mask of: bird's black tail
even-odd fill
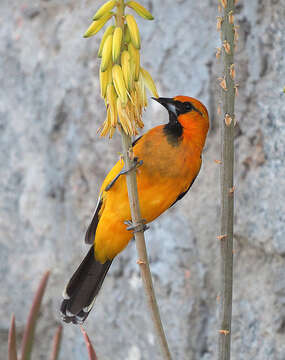
[[[82,324],[87,317],[93,306],[96,297],[101,287],[105,277],[111,265],[112,261],[108,261],[102,264],[94,259],[94,247],[92,246],[84,259],[70,280],[65,289],[63,295],[64,300],[62,302],[60,309],[63,321],[68,323],[71,322],[75,324]]]

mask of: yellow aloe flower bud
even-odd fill
[[[136,104],[139,109],[140,113],[142,112],[143,105],[144,101],[143,100],[144,84],[142,82],[136,81],[135,81],[136,99]]]
[[[112,83],[112,68],[111,63],[110,63],[106,71],[102,72],[100,68],[99,72],[100,84],[101,91],[101,95],[104,99],[106,95],[106,92],[108,84]]]
[[[101,95],[104,99],[106,95],[107,85],[108,85],[107,80],[108,78],[107,71],[103,72],[100,70],[99,71],[100,85],[101,91]]]
[[[110,34],[105,41],[103,48],[102,55],[101,66],[101,70],[102,72],[106,71],[107,68],[111,59],[112,49],[113,37],[114,36]]]
[[[131,58],[129,52],[126,50],[124,50],[121,55],[121,65],[125,82],[126,85],[128,90],[130,91],[132,88],[133,78],[132,80],[131,63]]]
[[[116,62],[119,56],[121,50],[121,46],[122,42],[123,32],[121,28],[120,27],[116,27],[114,31],[113,38],[112,52],[113,62]]]
[[[148,71],[141,67],[140,69],[141,75],[142,73],[143,80],[145,85],[155,98],[158,98],[159,96],[154,82],[151,76]]]
[[[139,77],[140,69],[140,55],[139,50],[134,47],[132,43],[129,43],[128,48],[128,50],[131,56],[133,62],[134,68],[133,72],[135,81],[137,81]]]
[[[113,66],[112,71],[112,76],[114,85],[118,96],[123,106],[125,106],[127,102],[127,91],[126,87],[122,70],[121,66],[116,64],[116,65]]]
[[[129,43],[131,40],[130,34],[129,31],[128,27],[125,23],[124,28],[124,41],[125,43]]]
[[[98,20],[97,21],[93,21],[92,23],[85,33],[84,36],[86,38],[90,37],[96,34],[105,24],[114,14],[115,13],[110,12],[102,17]]]
[[[116,0],[112,0],[108,1],[100,7],[96,13],[95,14],[93,18],[93,20],[97,20],[99,19],[107,13],[111,11],[114,7],[116,4]]]
[[[107,99],[109,106],[108,111],[110,108],[110,117],[111,125],[112,127],[116,127],[117,123],[117,97],[115,89],[113,84],[109,84],[107,87],[107,91],[106,96],[107,94]]]
[[[154,18],[151,13],[140,4],[135,1],[130,1],[126,3],[126,7],[127,6],[133,9],[137,14],[145,19],[149,20],[153,20]]]
[[[127,16],[126,14],[126,20],[127,24],[130,34],[131,40],[136,49],[140,49],[140,36],[138,27],[135,19],[132,15],[128,14]]]
[[[101,58],[102,56],[103,47],[106,40],[108,36],[113,34],[115,28],[116,27],[112,25],[108,27],[105,31],[101,41],[98,53],[98,57]]]
[[[146,92],[146,88],[144,88],[143,96],[143,100],[144,108],[146,108],[148,104]]]
[[[141,108],[143,108],[147,107],[147,102],[146,89],[144,80],[142,74],[140,73],[139,79],[137,83],[138,83],[138,87],[137,85],[139,95],[140,97],[140,102]]]

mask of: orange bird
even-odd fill
[[[133,144],[133,151],[136,159],[141,165],[137,171],[137,180],[139,200],[142,218],[148,223],[152,221],[182,198],[188,191],[199,173],[202,161],[201,157],[209,126],[208,112],[205,106],[196,99],[184,96],[178,96],[174,98],[159,98],[155,99],[169,111],[169,122],[165,125],[156,126],[139,138]],[[116,163],[103,182],[94,216],[86,233],[85,242],[92,245],[88,253],[72,277],[64,290],[61,308],[62,320],[80,325],[87,317],[92,307],[106,275],[115,256],[125,248],[133,236],[132,232],[127,228],[126,223],[130,223],[131,218],[126,181],[123,169],[123,161],[121,160]]]

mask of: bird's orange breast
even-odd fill
[[[152,129],[143,136],[134,147],[134,154],[139,160],[143,160],[143,165],[137,169],[137,180],[139,199],[142,218],[149,222],[153,221],[156,218],[173,204],[181,193],[185,192],[200,170],[201,162],[200,151],[186,139],[182,139],[176,147],[170,144],[163,132],[163,125]],[[113,259],[119,252],[123,250],[133,235],[131,232],[127,231],[124,221],[131,220],[126,181],[125,175],[120,176],[108,192],[104,191],[105,188],[123,168],[123,162],[121,159],[113,168],[107,176],[102,186],[101,190],[103,202],[99,216],[100,218],[96,232],[95,241],[95,255],[97,260],[104,262],[108,259]]]

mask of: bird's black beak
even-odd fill
[[[161,97],[157,98],[153,97],[151,98],[158,102],[163,106],[170,112],[177,116],[178,112],[177,113],[176,103],[174,99],[170,98],[165,98]]]

